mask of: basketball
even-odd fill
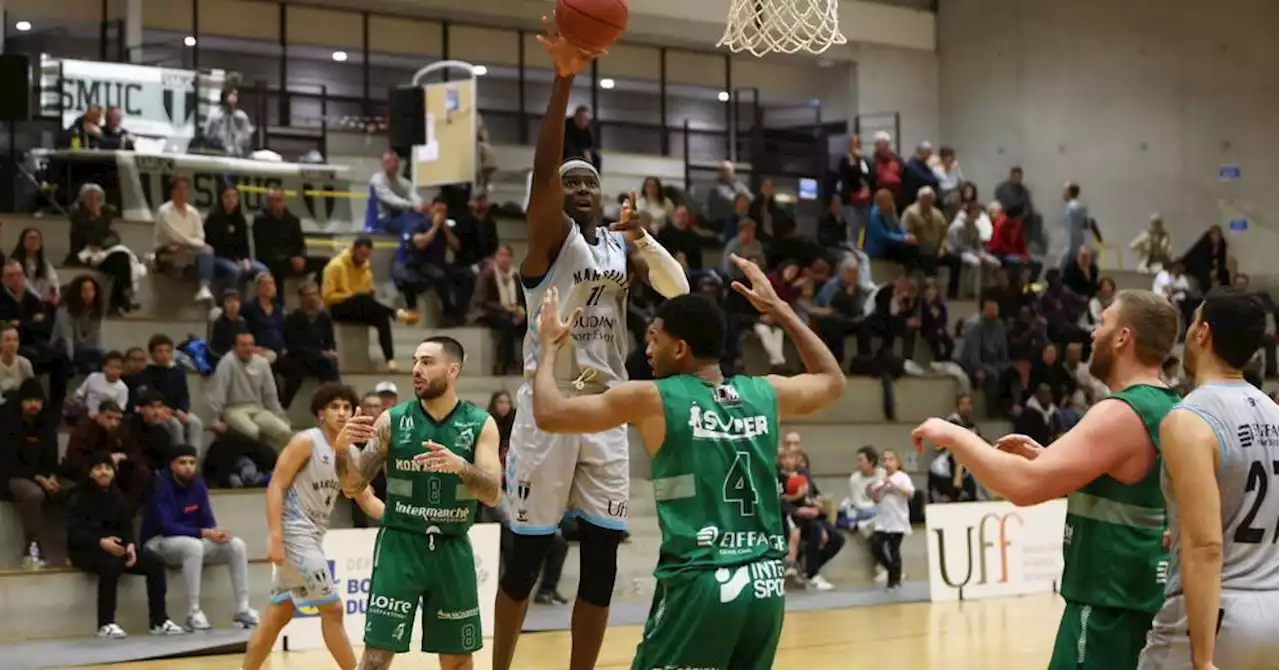
[[[808,488],[808,479],[802,474],[797,473],[791,475],[786,482],[786,491],[788,496],[795,496]]]
[[[570,43],[583,49],[593,51],[607,48],[619,39],[625,31],[629,13],[626,0],[558,0],[555,12],[555,21],[559,31]]]

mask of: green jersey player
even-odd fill
[[[555,288],[549,289],[538,318],[541,357],[534,380],[533,411],[538,428],[549,433],[593,433],[626,423],[635,426],[652,458],[654,489],[662,542],[655,574],[658,587],[632,668],[698,667],[771,668],[782,626],[784,569],[787,541],[773,466],[779,420],[813,412],[833,402],[843,391],[846,377],[828,348],[774,292],[763,272],[754,263],[732,256],[752,284],[750,288],[736,281],[733,288],[780,325],[796,344],[808,372],[794,377],[723,377],[719,362],[725,340],[725,317],[716,303],[697,295],[675,297],[659,305],[647,336],[647,354],[658,380],[620,383],[601,394],[566,397],[556,384],[553,362],[580,310],[562,321]]]

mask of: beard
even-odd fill
[[[1088,365],[1089,372],[1092,376],[1107,385],[1110,374],[1113,370],[1115,361],[1113,351],[1107,346],[1105,342],[1097,342],[1094,347]]]
[[[441,396],[448,390],[449,386],[447,378],[441,378],[427,381],[426,387],[416,392],[417,397],[422,400],[432,400]]]

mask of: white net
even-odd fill
[[[838,11],[839,0],[732,0],[725,31],[717,46],[727,47],[735,53],[745,51],[759,57],[769,53],[784,53],[791,54],[803,51],[817,54],[825,51],[834,44],[844,44],[848,41],[839,30]]]

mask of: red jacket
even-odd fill
[[[1027,256],[1028,252],[1024,232],[1022,220],[1011,220],[1005,214],[1001,213],[993,224],[993,232],[992,237],[988,244],[988,252],[1001,257],[1010,255]]]
[[[882,153],[875,153],[874,160],[875,184],[877,189],[885,189],[891,192],[896,201],[901,194],[902,184],[902,164],[900,159],[891,152]]]

